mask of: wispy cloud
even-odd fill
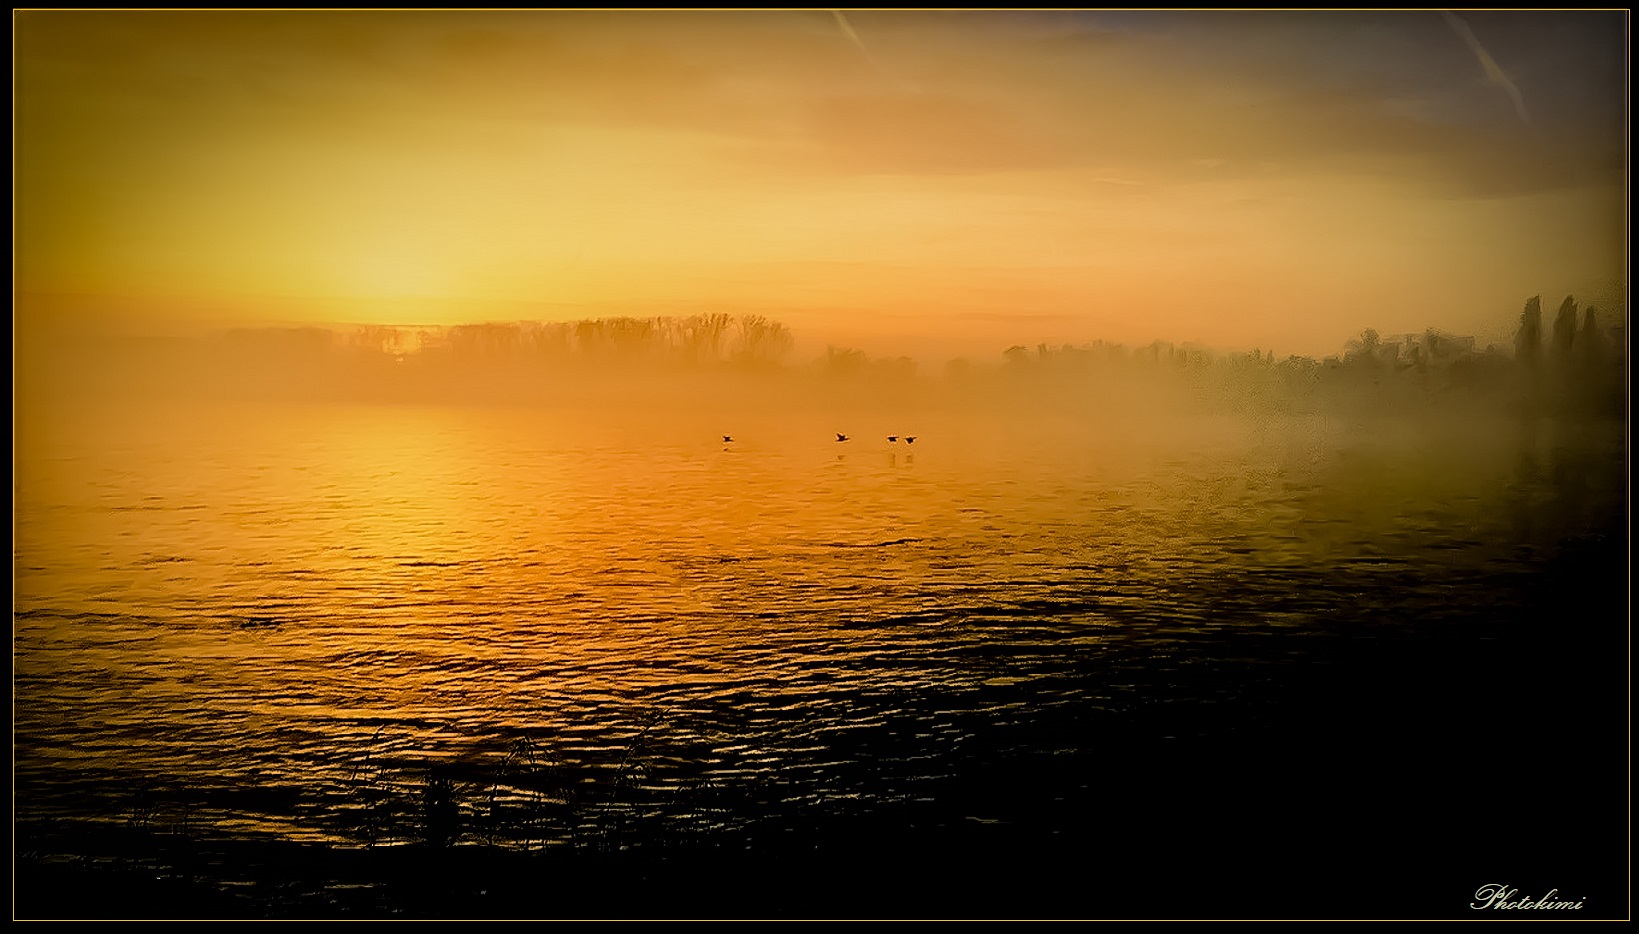
[[[842,11],[838,10],[832,10],[833,15],[845,35],[864,57],[874,65],[876,64],[872,57]]]
[[[841,10],[830,10],[844,34],[866,62],[881,76],[896,85],[899,91],[910,93],[918,93],[920,89],[882,66],[867,48],[850,22]]]
[[[1441,11],[1443,17],[1450,27],[1466,42],[1481,64],[1489,81],[1499,86],[1508,94],[1521,121],[1530,128],[1534,126],[1519,88],[1483,46],[1468,24],[1449,11]]]

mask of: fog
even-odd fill
[[[1337,909],[1331,878],[1410,873],[1368,911],[1463,915],[1466,885],[1503,882],[1620,912],[1621,829],[1602,821],[1487,821],[1525,802],[1615,799],[1622,781],[1628,614],[1626,12],[754,11],[31,11],[15,18],[14,591],[19,911],[103,911],[260,917],[677,914],[726,877],[748,883],[711,912],[847,911],[893,890],[911,916],[1087,915],[1086,878],[1105,880],[1112,912],[1181,902],[1316,917]],[[1497,759],[1480,725],[1554,750],[1537,771]]]
[[[503,322],[445,327],[329,326],[226,328],[144,325],[82,315],[27,318],[18,333],[16,386],[22,413],[49,411],[57,406],[143,400],[222,402],[344,402],[534,406],[732,417],[757,412],[837,411],[867,422],[907,412],[1069,417],[1095,423],[1163,424],[1172,415],[1318,416],[1358,422],[1387,419],[1427,420],[1441,415],[1620,419],[1625,411],[1625,310],[1585,307],[1567,295],[1548,324],[1538,295],[1520,313],[1513,347],[1476,346],[1476,340],[1436,330],[1387,337],[1368,327],[1323,359],[1258,350],[1239,352],[1159,341],[1133,346],[1097,340],[1078,344],[1015,343],[988,354],[935,359],[872,353],[833,343],[815,354],[782,322],[756,314],[589,318],[570,322]]]
[[[833,345],[809,354],[784,324],[763,316],[709,315],[426,327],[104,328],[95,332],[56,325],[23,330],[18,349],[17,432],[27,455],[49,434],[88,443],[145,429],[168,438],[166,421],[254,427],[285,418],[267,409],[453,407],[458,420],[485,420],[497,409],[539,413],[580,445],[720,449],[725,453],[826,451],[907,466],[932,455],[948,468],[1008,476],[1049,491],[1066,476],[1095,475],[1125,484],[1190,468],[1197,484],[1244,486],[1250,511],[1278,524],[1276,501],[1313,514],[1353,517],[1337,533],[1355,537],[1378,528],[1392,549],[1397,523],[1437,502],[1489,514],[1475,522],[1511,524],[1513,540],[1551,543],[1595,528],[1614,535],[1625,499],[1626,340],[1620,318],[1566,297],[1547,326],[1540,297],[1531,297],[1519,313],[1513,347],[1486,346],[1436,330],[1386,337],[1368,328],[1325,359],[1170,344],[1009,345],[986,357],[922,360]]]

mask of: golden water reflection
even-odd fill
[[[1083,431],[1057,417],[917,411],[915,452],[887,439],[900,425],[844,423],[835,410],[716,415],[421,406],[188,406],[165,410],[100,410],[20,426],[15,617],[19,778],[45,809],[55,794],[108,794],[106,782],[290,788],[301,806],[212,805],[212,821],[295,839],[357,840],[341,817],[357,799],[361,773],[408,783],[430,764],[496,761],[525,738],[559,765],[614,769],[641,735],[696,774],[734,783],[836,760],[833,795],[880,796],[839,738],[912,716],[908,755],[931,767],[1008,710],[1121,709],[1129,684],[1185,677],[1195,644],[1228,630],[1306,631],[1389,595],[1436,609],[1456,587],[1471,611],[1509,598],[1475,583],[1597,518],[1623,487],[1607,465],[1611,441],[1578,440],[1579,461],[1521,446],[1518,435],[1474,423],[1421,432],[1393,423],[1368,432],[1324,418],[1204,418],[1154,427],[1118,422]],[[1554,471],[1581,477],[1582,513],[1550,522]],[[1524,476],[1519,465],[1542,455],[1555,465]],[[945,698],[929,711],[914,698]]]

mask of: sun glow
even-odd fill
[[[1063,318],[1065,339],[1188,340],[1324,354],[1364,326],[1403,331],[1434,325],[1474,334],[1508,316],[1519,295],[1621,280],[1625,254],[1622,140],[1601,110],[1612,49],[1588,39],[1575,66],[1539,70],[1576,85],[1584,105],[1559,117],[1564,147],[1526,133],[1497,89],[1454,84],[1439,63],[1471,70],[1474,58],[1439,17],[1266,19],[1247,13],[1228,44],[1183,15],[1134,31],[1107,13],[1052,18],[864,12],[839,20],[819,11],[719,13],[32,13],[19,15],[18,282],[24,294],[97,293],[114,302],[207,302],[223,317],[429,323],[667,313],[682,307],[750,308],[803,322],[818,342],[881,333],[885,319],[914,320],[927,335],[974,329],[976,319]],[[999,328],[982,338],[992,344],[1047,337]]]

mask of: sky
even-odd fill
[[[165,315],[232,324],[307,322],[414,325],[723,312],[768,314],[790,325],[804,346],[842,343],[880,354],[998,354],[1009,344],[1166,341],[1323,356],[1370,326],[1388,335],[1436,327],[1504,346],[1527,297],[1620,301],[1627,286],[1627,11],[1540,12],[698,11],[22,11],[14,11],[14,267],[20,317],[91,310],[136,320]]]

